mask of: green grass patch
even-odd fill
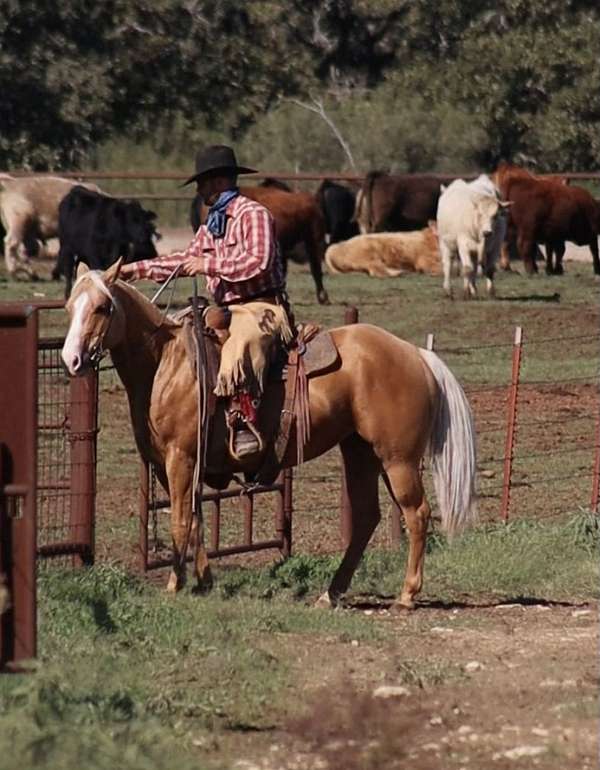
[[[3,768],[133,768],[204,767],[200,745],[232,731],[271,731],[305,705],[297,696],[298,654],[319,642],[354,642],[392,652],[397,642],[393,627],[358,612],[328,612],[308,605],[324,589],[339,563],[339,557],[298,555],[283,563],[260,569],[216,568],[217,586],[210,596],[198,597],[188,588],[174,599],[115,565],[105,564],[83,571],[44,570],[39,578],[40,660],[35,674],[0,678],[0,749]],[[531,598],[550,601],[590,600],[597,597],[599,528],[596,516],[584,513],[555,524],[526,522],[480,527],[449,543],[441,536],[430,537],[424,598],[444,601]],[[359,566],[352,588],[353,594],[397,594],[403,578],[405,548],[398,551],[371,551]],[[410,686],[433,687],[457,677],[461,673],[445,661],[399,659],[394,677]]]

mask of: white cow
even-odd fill
[[[5,262],[9,275],[14,276],[21,271],[31,278],[36,277],[31,264],[31,257],[43,252],[43,244],[50,238],[58,236],[58,209],[60,201],[75,185],[82,184],[77,181],[51,176],[14,177],[3,172],[0,176],[0,218],[6,231],[4,242]],[[99,188],[92,184],[84,184],[87,188],[100,192]]]
[[[476,280],[477,270],[480,266],[486,278],[488,296],[494,295],[493,278],[502,243],[506,232],[506,208],[511,204],[499,200],[498,191],[489,177],[482,175],[473,181],[468,183],[461,179],[453,181],[448,187],[441,186],[442,192],[438,203],[437,223],[444,278],[444,292],[451,297],[450,275],[452,258],[458,256],[461,261],[465,298],[476,295]]]

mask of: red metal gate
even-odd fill
[[[0,304],[0,358],[3,370],[0,380],[0,578],[4,576],[10,604],[0,621],[0,668],[36,655],[36,597],[35,580],[37,559],[66,557],[70,565],[92,564],[94,553],[95,474],[97,419],[97,372],[72,380],[64,373],[60,356],[63,340],[59,338],[38,339],[38,311],[63,308],[61,302],[31,303]]]
[[[209,558],[221,557],[278,548],[284,559],[291,555],[292,541],[292,468],[282,471],[273,485],[259,485],[247,491],[238,486],[221,491],[206,491],[202,497],[207,536]],[[172,557],[164,539],[159,536],[159,513],[169,508],[170,502],[167,495],[159,496],[157,479],[152,467],[142,462],[140,478],[140,509],[139,565],[142,572],[172,565]],[[257,497],[268,497],[275,500],[274,521],[275,536],[255,539],[256,518],[255,501]],[[223,544],[223,518],[239,520],[241,513],[242,541]],[[229,516],[223,517],[222,503],[238,500],[239,504],[229,511]],[[154,557],[149,557],[149,529],[152,533]],[[193,558],[189,553],[188,560]]]
[[[36,501],[37,353],[37,314],[31,305],[0,306],[0,357],[3,369],[0,385],[0,576],[4,580],[8,604],[0,619],[0,669],[20,661],[36,655],[36,583],[35,579],[36,539]]]

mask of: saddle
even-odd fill
[[[300,324],[292,343],[285,347],[282,342],[274,347],[267,377],[268,382],[285,382],[284,400],[277,427],[270,440],[263,465],[254,476],[254,480],[262,484],[271,484],[278,474],[289,443],[292,427],[296,424],[296,448],[298,463],[303,461],[303,450],[310,436],[310,429],[307,379],[333,370],[339,363],[339,354],[330,333],[313,324]],[[216,398],[213,392],[216,384],[222,346],[229,336],[230,313],[227,308],[209,306],[204,308],[201,327],[206,377],[205,389],[209,401],[208,408],[211,415],[215,412]],[[197,372],[196,360],[199,347],[191,312],[187,309],[176,318],[183,324],[186,349],[193,364],[192,369]]]

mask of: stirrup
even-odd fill
[[[245,422],[244,427],[237,432],[233,426],[229,426],[229,436],[228,447],[231,457],[237,461],[244,462],[249,457],[256,456],[262,453],[264,449],[264,440],[253,424],[249,422]],[[235,442],[236,434],[246,432],[247,432],[253,435],[257,443],[257,447],[246,453],[239,454],[235,448]]]

